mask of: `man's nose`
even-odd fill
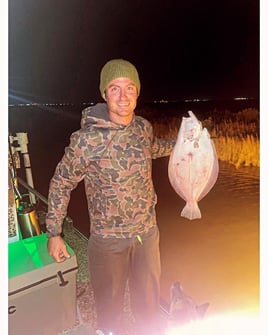
[[[120,92],[120,98],[122,99],[127,98],[127,94],[125,89],[121,89]]]

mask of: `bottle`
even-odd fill
[[[22,202],[18,208],[17,211],[18,215],[18,219],[21,233],[21,235],[23,239],[35,236],[40,235],[41,232],[38,220],[38,217],[35,209],[33,206],[29,205],[25,202]]]

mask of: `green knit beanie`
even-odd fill
[[[140,90],[140,83],[139,76],[137,70],[133,64],[128,61],[121,59],[115,59],[108,61],[103,67],[100,74],[100,84],[99,86],[102,97],[103,96],[105,92],[105,90],[108,84],[113,80],[120,77],[124,77],[128,78],[134,82],[137,87],[138,94],[139,96]]]

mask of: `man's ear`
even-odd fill
[[[105,101],[107,101],[105,91],[102,96]]]

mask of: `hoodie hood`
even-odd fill
[[[104,128],[121,129],[125,127],[124,125],[120,125],[115,123],[110,120],[108,112],[108,108],[106,103],[99,103],[95,105],[94,106],[88,107],[83,110],[82,109],[81,128],[83,129],[91,127],[102,128]]]

